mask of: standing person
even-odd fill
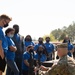
[[[16,31],[12,28],[8,28],[5,32],[6,36],[6,38],[8,45],[8,49],[6,57],[7,59],[7,66],[6,75],[11,75],[11,71],[15,72],[14,73],[14,75],[19,75],[19,71],[17,66],[14,60],[15,58],[15,53],[17,49],[12,39],[11,39],[14,35],[14,31]]]
[[[41,45],[45,47],[43,42],[43,38],[41,37],[39,37],[38,40],[38,44],[35,45],[34,50],[37,51],[38,47]]]
[[[34,43],[32,41],[32,37],[29,35],[28,34],[25,38],[25,47],[30,46],[28,45],[33,45],[34,47]]]
[[[19,26],[15,24],[16,25],[13,25],[14,30],[15,28],[15,33],[12,39],[14,42],[17,48],[17,50],[15,54],[15,61],[17,65],[20,72],[19,75],[21,75],[22,67],[22,58],[24,50],[24,40],[23,35],[22,37],[19,33]]]
[[[8,45],[5,37],[2,29],[8,26],[10,21],[11,21],[11,18],[9,16],[5,15],[0,15],[0,75],[2,75],[2,72],[4,72],[6,64],[5,57],[6,54],[8,49]]]
[[[47,59],[48,61],[53,59],[54,57],[54,46],[51,42],[50,44],[50,37],[46,37],[45,40],[46,40],[45,45],[48,55]]]
[[[34,75],[34,71],[33,73],[34,69],[34,47],[32,45],[28,45],[30,46],[27,46],[26,50],[23,55],[22,70],[23,75]]]
[[[43,46],[45,51],[46,55],[48,55],[46,48],[43,42],[43,38],[41,37],[39,37],[38,40],[38,44],[35,45],[34,49],[36,52],[38,48],[41,44]]]
[[[65,37],[63,41],[63,43],[67,43],[68,45],[68,54],[71,58],[73,56],[74,48],[73,44],[71,43],[69,37]]]

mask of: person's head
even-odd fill
[[[28,47],[26,48],[28,52],[33,52],[34,51],[34,47],[32,45],[28,45],[30,46],[26,46]]]
[[[45,48],[41,45],[40,45],[37,50],[36,52],[41,55],[42,54],[47,54],[45,52]]]
[[[66,55],[67,55],[68,51],[68,47],[67,43],[61,43],[63,44],[58,44],[57,47],[57,54],[60,58]]]
[[[39,37],[38,41],[41,45],[43,42],[43,38],[41,37]]]
[[[19,25],[15,24],[14,23],[13,27],[15,30],[15,34],[19,33]]]
[[[25,41],[32,41],[32,39],[30,35],[28,35],[25,37]]]
[[[6,27],[8,26],[10,21],[11,21],[11,18],[9,16],[2,14],[4,15],[0,15],[0,26],[5,28]]]
[[[50,37],[46,37],[45,39],[48,44],[50,41]]]
[[[65,37],[63,41],[63,43],[70,43],[70,41],[69,37]]]
[[[15,30],[12,28],[8,28],[8,30],[7,28],[5,32],[6,36],[7,36],[11,38],[15,35],[14,34]]]

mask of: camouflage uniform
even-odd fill
[[[54,65],[51,70],[50,69],[48,73],[50,74],[48,75],[75,75],[75,61],[70,57],[66,55],[67,56],[63,56],[58,62],[57,65]]]

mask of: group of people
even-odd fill
[[[11,20],[12,20],[9,16],[5,15],[0,15],[0,75],[2,75],[2,72],[6,71],[5,70],[6,65],[7,63],[6,74],[7,75],[36,75],[34,74],[38,75],[39,68],[40,69],[45,70],[43,69],[47,70],[46,68],[42,66],[42,63],[45,61],[49,61],[54,59],[55,55],[54,52],[55,54],[55,50],[57,50],[57,53],[59,58],[65,56],[63,61],[65,61],[65,59],[67,59],[66,55],[70,55],[68,56],[72,57],[74,51],[74,47],[70,42],[69,38],[65,38],[63,41],[63,43],[59,45],[57,45],[57,49],[54,45],[55,44],[50,43],[50,37],[46,37],[45,40],[46,41],[44,44],[43,40],[44,41],[42,37],[39,37],[38,39],[38,43],[36,44],[32,41],[32,37],[29,35],[28,35],[24,38],[23,36],[19,34],[19,25],[15,24],[12,28],[8,28],[5,30],[5,34],[3,31],[3,28],[8,27]],[[48,75],[62,75],[56,72],[58,70],[52,69],[52,71],[50,69],[49,73],[51,74]],[[53,71],[56,73],[58,74],[50,73]],[[62,60],[57,63],[61,64]],[[64,43],[65,43],[67,44],[62,44]],[[59,66],[63,67],[61,65]]]
[[[24,38],[23,36],[19,34],[19,25],[15,24],[15,26],[14,24],[12,28],[8,28],[4,31],[6,32],[3,32],[3,28],[8,27],[11,20],[11,18],[9,16],[5,15],[0,15],[0,75],[2,75],[2,72],[4,72],[6,64],[7,64],[6,73],[6,75],[19,75],[24,74],[22,75],[26,74],[28,75],[29,71],[29,66],[27,65],[31,63],[31,60],[29,63],[29,59],[30,60],[32,56],[31,54],[33,51],[33,57],[36,61],[39,60],[39,63],[43,62],[47,60],[52,60],[52,53],[54,53],[54,46],[52,43],[48,43],[50,42],[50,38],[48,37],[46,37],[46,41],[45,45],[43,42],[43,38],[41,37],[39,37],[38,42],[38,44],[35,44],[32,40],[31,36],[29,35],[28,35]],[[35,64],[33,63],[32,63],[33,65]],[[40,58],[39,56],[40,54]]]

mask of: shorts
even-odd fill
[[[6,64],[6,62],[5,57],[3,60],[0,55],[0,71],[4,72],[5,70]]]

